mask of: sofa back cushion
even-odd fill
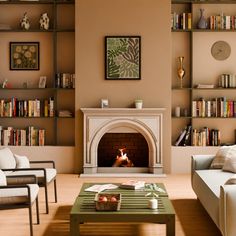
[[[29,160],[26,156],[22,156],[15,154],[14,155],[16,162],[16,168],[30,168],[30,165]]]
[[[0,169],[2,169],[15,168],[16,166],[16,162],[13,154],[9,148],[2,148],[4,149],[0,149]]]
[[[7,185],[6,176],[2,170],[0,170],[0,186],[6,186]]]
[[[220,148],[217,152],[211,164],[210,168],[213,169],[222,169],[225,163],[226,159],[229,159],[235,156],[236,156],[236,145],[231,145],[233,146],[224,146],[220,147]]]

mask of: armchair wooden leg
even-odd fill
[[[57,192],[56,179],[54,179],[54,189],[55,199],[56,204],[57,202]]]
[[[48,199],[48,194],[47,183],[45,186],[45,195],[46,209],[46,214],[50,213],[49,212]]]
[[[33,229],[32,216],[32,207],[30,202],[29,205],[29,217],[30,231],[30,235],[33,236]]]
[[[39,208],[38,197],[36,199],[36,208],[37,220],[37,224],[40,224],[39,212]]]

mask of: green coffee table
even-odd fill
[[[70,236],[79,236],[80,232],[79,228],[81,223],[88,222],[142,222],[153,223],[166,224],[166,235],[171,236],[175,236],[175,212],[171,202],[168,197],[167,193],[155,192],[159,195],[158,200],[158,209],[154,210],[147,208],[147,203],[148,197],[145,196],[147,192],[140,190],[126,190],[118,188],[114,190],[104,191],[103,192],[121,193],[122,195],[121,207],[120,211],[114,211],[108,212],[95,210],[95,205],[94,201],[95,193],[87,192],[83,191],[88,187],[93,185],[96,183],[85,183],[82,187],[80,192],[71,210],[70,215]],[[158,184],[158,186],[165,190],[164,184]]]

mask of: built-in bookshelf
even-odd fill
[[[25,146],[41,146],[45,145],[54,146],[75,146],[75,79],[75,4],[74,0],[64,0],[24,1],[12,0],[10,1],[0,1],[0,14],[1,58],[6,58],[0,62],[0,111],[1,145]],[[39,43],[39,70],[15,70],[10,67],[10,57],[15,55],[10,55],[10,42],[22,43],[34,42]],[[47,12],[50,21],[48,30],[42,30],[39,26],[39,21],[41,14]],[[30,28],[27,30],[21,28],[19,23],[26,11],[30,22]],[[40,77],[46,78],[45,84],[40,85]]]
[[[215,146],[235,143],[235,133],[236,127],[235,123],[236,113],[236,87],[235,83],[236,77],[235,61],[236,55],[233,50],[234,44],[236,37],[235,31],[236,1],[201,1],[173,0],[171,12],[172,40],[172,145],[175,146],[178,141],[180,146]],[[214,43],[219,41],[224,41],[232,48],[230,57],[218,60],[212,56],[212,50]],[[183,86],[181,89],[177,71],[179,66],[178,57],[184,56],[184,65],[185,75],[183,81]],[[204,9],[204,16],[207,20],[207,27],[203,29],[199,29],[197,25],[200,17],[200,9]],[[191,141],[186,144],[186,136],[191,126]],[[176,116],[177,112],[180,108],[180,116]],[[183,137],[180,142],[178,138]]]

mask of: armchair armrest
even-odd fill
[[[51,160],[48,160],[44,161],[30,161],[30,164],[52,164],[53,168],[55,168],[55,162]]]
[[[197,170],[209,169],[210,166],[212,161],[215,156],[216,155],[192,155],[192,171]]]
[[[6,176],[7,181],[7,185],[14,185],[31,184],[37,184],[37,179],[35,175],[15,175],[13,176]]]
[[[236,200],[235,202],[236,196],[236,185],[234,184],[230,185],[222,185],[220,188],[220,214],[219,218],[220,222],[220,228],[223,235],[228,236],[232,236],[236,235],[235,220],[236,222]]]

